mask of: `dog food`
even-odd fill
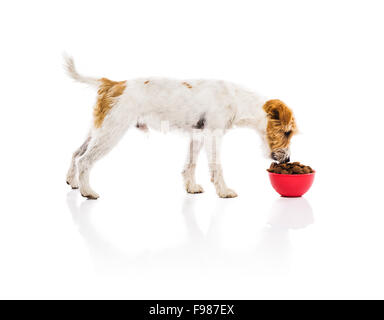
[[[280,163],[272,162],[270,168],[266,170],[269,172],[280,174],[304,174],[313,173],[313,169],[309,166],[306,166],[299,163],[301,162],[284,163]]]

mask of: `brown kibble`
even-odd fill
[[[280,163],[272,162],[269,169],[266,170],[269,172],[280,174],[308,174],[313,172],[313,170],[310,166],[306,166],[299,163],[300,162],[286,163]]]
[[[300,173],[301,170],[299,166],[295,165],[297,166],[294,166],[292,171],[295,173]]]

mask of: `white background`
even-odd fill
[[[383,7],[380,1],[49,1],[3,1],[0,6],[1,169],[0,234],[0,298],[131,298],[176,299],[338,298],[384,298],[384,259],[383,164],[383,78],[384,72]],[[223,148],[223,165],[227,184],[240,195],[235,199],[218,199],[209,180],[206,158],[201,156],[196,179],[207,191],[201,195],[187,195],[182,186],[181,173],[188,140],[180,135],[151,132],[148,136],[135,130],[129,131],[119,145],[95,166],[90,180],[101,199],[88,202],[64,183],[72,152],[83,142],[90,122],[95,95],[94,90],[73,82],[62,72],[62,51],[74,56],[81,73],[118,80],[146,76],[162,76],[178,78],[217,78],[236,82],[267,96],[282,99],[294,110],[301,134],[293,139],[292,159],[310,165],[318,171],[313,188],[301,199],[281,199],[270,185],[266,171],[271,161],[262,157],[260,140],[255,132],[241,128],[226,135]]]

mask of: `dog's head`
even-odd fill
[[[283,102],[277,99],[267,101],[264,105],[263,108],[267,115],[266,140],[269,147],[270,157],[274,160],[281,162],[290,162],[290,153],[289,149],[291,138],[297,131],[296,125],[292,110],[286,106]]]

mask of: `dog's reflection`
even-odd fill
[[[121,259],[125,257],[119,250],[100,235],[93,225],[91,219],[93,208],[97,205],[96,201],[92,201],[84,200],[78,205],[79,195],[76,190],[72,190],[67,195],[67,205],[71,213],[73,220],[76,225],[88,248],[95,265],[96,270],[101,271],[105,270],[114,265],[125,262]]]
[[[187,232],[186,239],[183,244],[170,248],[165,248],[154,253],[145,250],[138,254],[131,254],[121,251],[101,235],[92,224],[92,210],[99,202],[84,200],[78,204],[78,192],[70,191],[67,195],[67,204],[74,221],[86,243],[97,270],[101,272],[119,271],[124,272],[124,270],[152,265],[159,265],[170,261],[173,266],[185,265],[189,267],[201,263],[205,265],[210,264],[231,267],[251,268],[260,272],[288,272],[290,264],[290,234],[291,230],[303,228],[313,223],[313,214],[311,206],[305,198],[279,198],[273,204],[268,216],[267,223],[262,227],[255,227],[255,235],[260,235],[256,246],[252,251],[235,253],[233,249],[228,253],[220,244],[220,225],[228,205],[228,201],[224,199],[216,199],[216,204],[207,231],[203,232],[199,226],[196,217],[196,205],[199,200],[198,196],[186,195],[182,206],[182,213]]]

